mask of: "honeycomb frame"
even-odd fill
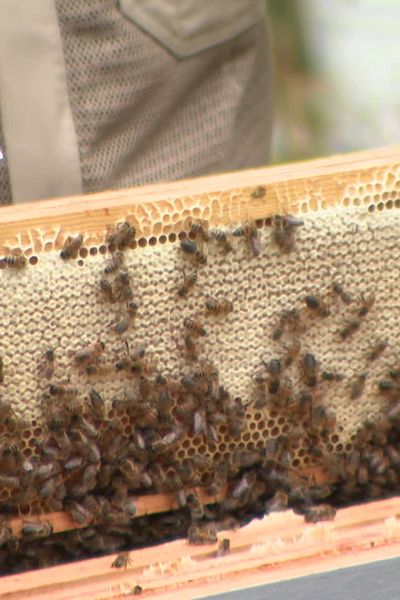
[[[206,219],[211,227],[228,226],[254,218],[262,228],[274,214],[287,212],[303,215],[328,214],[335,207],[340,208],[344,214],[371,214],[400,208],[400,149],[392,148],[280,167],[275,167],[150,187],[134,190],[98,194],[80,198],[44,201],[31,206],[31,217],[26,218],[26,206],[6,207],[0,211],[0,246],[3,256],[24,254],[29,262],[28,268],[40,269],[41,261],[62,247],[68,234],[84,233],[84,245],[76,262],[104,260],[109,254],[104,239],[108,227],[126,219],[135,225],[137,232],[136,240],[131,247],[135,250],[175,244],[187,230],[187,218]],[[255,424],[254,431],[262,419],[261,411],[254,411],[254,421],[249,408],[249,426]],[[246,439],[242,440],[234,447],[253,449]],[[227,454],[234,450],[232,444],[225,449]],[[183,446],[179,458],[186,458]],[[85,222],[84,232],[81,225],[83,218]],[[282,433],[278,426],[277,436]]]

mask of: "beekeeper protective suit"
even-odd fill
[[[268,160],[271,126],[270,50],[264,12],[265,0],[0,0],[0,203],[20,202],[182,178],[265,164]]]

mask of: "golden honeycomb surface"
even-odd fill
[[[109,416],[113,417],[112,400],[136,384],[123,373],[115,371],[115,364],[126,352],[126,341],[131,349],[143,346],[156,371],[178,379],[195,368],[183,351],[183,318],[198,318],[205,326],[208,335],[198,339],[199,359],[208,361],[217,367],[221,384],[235,397],[240,397],[246,406],[246,428],[238,439],[233,439],[225,426],[220,426],[218,440],[212,442],[188,432],[178,444],[175,454],[179,461],[199,454],[209,457],[216,464],[231,461],[236,449],[262,449],[268,439],[298,430],[303,439],[293,455],[292,466],[296,469],[314,463],[308,452],[307,435],[298,424],[268,407],[256,409],[252,406],[254,375],[261,368],[261,360],[284,357],[284,341],[272,341],[272,332],[283,309],[298,308],[305,314],[304,296],[319,293],[330,305],[330,316],[323,318],[305,315],[307,330],[301,337],[301,353],[314,353],[322,369],[344,375],[342,382],[321,382],[321,403],[335,412],[337,421],[335,429],[326,441],[328,449],[340,453],[350,452],[355,434],[366,420],[376,419],[388,403],[377,391],[377,383],[398,360],[399,308],[396,253],[400,230],[400,182],[396,170],[377,170],[375,179],[349,186],[334,207],[306,188],[297,198],[297,208],[304,219],[304,226],[298,229],[295,250],[283,255],[271,241],[271,228],[260,221],[262,248],[261,256],[253,256],[243,238],[232,238],[233,252],[225,255],[213,241],[207,244],[208,264],[198,267],[198,282],[184,299],[177,297],[176,291],[182,280],[184,269],[191,270],[192,264],[179,248],[179,239],[171,233],[189,217],[217,220],[218,211],[226,224],[230,214],[222,216],[221,200],[216,193],[199,203],[197,196],[170,203],[170,215],[160,215],[154,208],[136,207],[132,221],[139,224],[143,236],[133,248],[125,251],[125,266],[130,274],[134,300],[139,306],[138,313],[127,332],[119,336],[114,329],[115,321],[124,314],[121,304],[110,304],[99,292],[99,282],[110,256],[105,246],[93,245],[88,237],[84,244],[90,251],[75,260],[62,261],[54,240],[43,239],[38,246],[21,236],[19,245],[11,247],[39,260],[23,269],[0,268],[1,294],[0,351],[4,366],[4,381],[0,389],[1,398],[11,402],[17,422],[17,433],[27,458],[37,452],[37,444],[47,433],[45,395],[50,382],[39,374],[44,351],[51,346],[56,353],[56,368],[51,382],[68,384],[78,389],[80,398],[85,398],[93,387],[105,398]],[[360,329],[348,339],[341,340],[339,333],[354,312],[354,305],[345,306],[331,294],[333,281],[339,281],[354,298],[374,294],[375,302]],[[73,363],[73,354],[98,340],[104,342],[106,348],[101,358],[104,374],[89,376],[77,370]],[[217,317],[205,314],[204,303],[208,295],[227,298],[233,302],[233,312]],[[353,379],[365,371],[368,376],[362,396],[355,401],[350,398]],[[376,361],[366,361],[371,345],[378,339],[387,339],[388,347]],[[297,390],[305,389],[301,371],[296,363],[286,371]],[[250,193],[238,192],[237,196],[245,215]],[[131,424],[124,418],[126,436],[132,432]],[[283,188],[280,192],[281,206],[287,204]],[[231,232],[237,222],[223,227]]]
[[[224,255],[215,244],[209,244],[208,263],[199,269],[198,282],[186,298],[177,298],[176,289],[181,282],[183,268],[190,268],[177,243],[158,244],[126,251],[125,261],[132,280],[134,299],[139,305],[138,315],[126,334],[117,335],[112,326],[121,310],[101,297],[99,283],[107,258],[100,254],[79,260],[62,261],[56,251],[40,254],[38,264],[21,270],[5,269],[0,271],[2,284],[0,336],[5,375],[1,396],[11,401],[17,417],[41,427],[43,421],[42,398],[49,382],[38,373],[45,349],[52,346],[56,353],[56,369],[53,379],[60,382],[68,380],[85,395],[94,386],[108,401],[130,383],[124,375],[115,373],[113,365],[125,352],[124,341],[128,340],[130,347],[144,346],[159,372],[177,376],[192,369],[182,352],[183,317],[198,317],[206,326],[207,336],[199,339],[200,356],[217,366],[222,384],[235,396],[240,396],[246,405],[251,403],[252,376],[261,366],[260,360],[283,356],[282,343],[272,341],[271,334],[279,312],[287,308],[303,308],[305,294],[317,293],[329,299],[333,281],[340,281],[351,294],[375,294],[375,304],[360,330],[348,340],[342,341],[338,334],[353,309],[332,301],[331,314],[327,319],[307,318],[307,332],[302,337],[302,351],[313,352],[323,368],[343,373],[343,382],[325,386],[324,403],[336,410],[340,442],[345,445],[364,419],[379,412],[384,405],[376,390],[376,383],[398,354],[399,306],[396,279],[397,270],[396,251],[400,230],[398,210],[369,213],[364,206],[307,213],[304,226],[298,230],[296,250],[284,256],[271,244],[269,227],[262,228],[262,255],[254,258],[242,239],[234,240],[234,252]],[[73,365],[71,355],[99,338],[105,343],[104,362],[110,372],[99,378],[82,375]],[[353,377],[365,370],[369,345],[377,338],[388,338],[389,345],[382,358],[368,365],[368,379],[362,398],[357,401],[349,401],[349,383]],[[216,317],[204,315],[204,302],[207,295],[230,298],[234,307],[231,314]],[[249,432],[252,442],[260,441],[259,434]],[[268,409],[261,409],[263,420],[268,423]],[[292,378],[300,378],[295,369]]]

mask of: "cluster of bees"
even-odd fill
[[[48,430],[37,446],[38,456],[26,458],[17,435],[7,432],[0,436],[0,486],[8,490],[11,500],[3,505],[3,519],[0,523],[0,555],[4,573],[103,552],[117,551],[186,534],[192,544],[215,543],[221,530],[242,524],[252,516],[290,507],[304,515],[307,523],[335,518],[335,505],[362,497],[376,498],[397,491],[400,473],[400,453],[397,448],[400,419],[400,367],[389,368],[387,379],[376,382],[377,395],[387,400],[388,408],[377,421],[364,423],[357,433],[351,454],[328,452],[325,444],[337,426],[335,412],[324,404],[324,389],[343,381],[343,374],[325,368],[301,340],[309,322],[329,318],[333,306],[343,306],[349,314],[337,334],[340,342],[354,335],[367,320],[376,300],[373,295],[352,295],[336,280],[326,298],[312,293],[303,298],[303,307],[283,310],[272,329],[271,339],[281,345],[282,355],[262,359],[250,383],[252,408],[283,416],[293,425],[288,433],[269,438],[262,449],[244,449],[238,445],[229,462],[215,462],[199,453],[180,461],[175,453],[184,436],[202,436],[206,445],[218,444],[221,426],[234,441],[239,441],[246,428],[246,408],[241,400],[221,384],[217,366],[200,358],[199,345],[207,333],[207,321],[228,316],[236,308],[229,297],[205,296],[202,313],[183,318],[181,350],[189,368],[178,377],[163,374],[148,356],[145,347],[131,348],[126,341],[124,353],[111,365],[114,374],[123,373],[131,383],[113,398],[103,398],[94,384],[85,398],[71,383],[59,383],[54,377],[57,350],[47,349],[37,371],[47,382],[42,404]],[[233,251],[242,238],[251,256],[258,257],[262,252],[260,229],[250,220],[230,232],[209,228],[207,221],[198,220],[188,223],[189,235],[180,241],[181,278],[174,291],[178,301],[188,297],[198,282],[199,270],[208,262],[211,243],[225,256]],[[125,334],[140,309],[134,297],[124,254],[135,239],[136,229],[126,221],[109,230],[105,238],[112,256],[106,262],[97,284],[100,297],[116,307],[116,319],[111,325],[117,335]],[[17,509],[21,514],[32,504],[45,512],[65,510],[82,529],[55,535],[48,520],[24,517],[20,540],[13,535],[6,516]],[[133,495],[174,491],[179,509],[175,513],[137,518]],[[293,215],[276,215],[270,220],[271,240],[283,255],[295,249],[297,229],[305,223]],[[70,356],[77,372],[94,378],[104,372],[105,345],[100,339]],[[327,483],[320,483],[292,468],[294,452],[301,442],[311,457],[327,471]],[[77,259],[84,237],[68,237],[61,252],[61,260]],[[367,369],[349,383],[349,402],[361,398],[368,375]],[[202,483],[211,498],[225,492],[224,500],[205,506],[192,488]],[[379,358],[387,347],[387,340],[375,340],[366,357],[366,365]],[[0,399],[0,420],[6,425],[15,421],[11,404]],[[13,268],[25,267],[19,257],[11,257],[6,263]],[[223,539],[217,554],[229,553],[229,540]],[[7,376],[0,361],[0,384]],[[127,566],[123,555],[114,567]],[[127,421],[131,424],[128,434],[125,426]]]

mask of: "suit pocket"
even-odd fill
[[[264,18],[265,0],[119,0],[119,6],[122,13],[134,23],[178,57],[188,57],[227,41],[250,27],[260,20]]]

